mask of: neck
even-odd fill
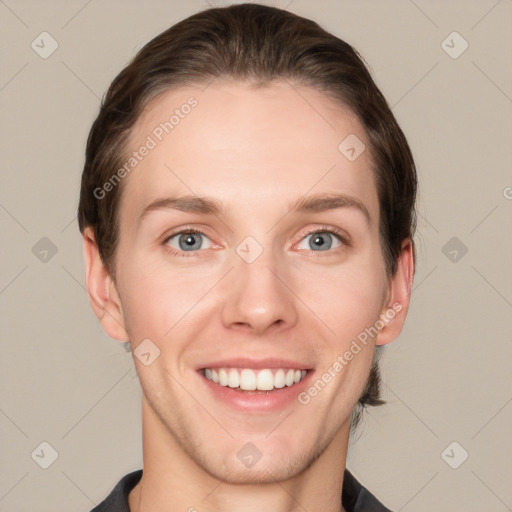
[[[327,446],[305,470],[285,480],[273,479],[271,470],[267,471],[268,477],[264,483],[240,483],[231,481],[228,473],[223,479],[214,476],[193,460],[163,424],[143,398],[143,451],[144,465],[142,478],[129,495],[130,512],[156,512],[172,510],[181,510],[189,512],[231,512],[241,510],[245,512],[268,510],[275,512],[297,512],[306,510],[310,512],[345,512],[341,504],[341,497],[349,434],[349,425],[341,429]]]

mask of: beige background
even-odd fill
[[[312,18],[356,47],[363,54],[408,138],[417,161],[420,177],[417,276],[407,325],[399,339],[387,347],[383,360],[386,406],[369,411],[349,454],[348,466],[361,481],[391,509],[407,512],[437,511],[500,512],[512,509],[511,431],[512,421],[511,335],[512,289],[511,242],[512,178],[512,72],[508,58],[512,53],[512,0],[409,1],[277,0],[266,2]],[[140,391],[130,354],[104,334],[90,309],[83,285],[83,261],[75,214],[86,137],[102,95],[115,75],[146,41],[179,20],[210,5],[227,5],[225,1],[45,1],[7,0],[1,3],[1,99],[5,120],[2,127],[0,217],[2,247],[0,294],[2,321],[0,415],[1,452],[0,511],[87,511],[102,500],[124,474],[141,467]],[[58,44],[57,50],[44,60],[30,45],[45,30]],[[457,59],[448,55],[464,48],[458,35],[441,44],[455,30],[470,46]],[[51,462],[52,448],[40,443],[47,442],[59,456],[46,470],[38,465]],[[465,449],[470,457],[455,470],[447,464],[461,461]],[[45,36],[45,50],[51,49],[51,41]]]

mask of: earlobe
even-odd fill
[[[125,327],[120,298],[112,278],[102,259],[101,259],[92,228],[86,227],[83,233],[83,245],[86,277],[85,278],[87,288],[92,308],[94,312],[100,321],[106,333],[111,337],[119,341],[128,341],[128,336]]]
[[[396,271],[389,284],[389,290],[387,296],[387,300],[381,314],[381,318],[384,325],[377,336],[376,341],[376,345],[384,345],[396,339],[402,330],[409,307],[412,286],[414,274],[414,247],[411,239],[406,239],[402,244],[401,252],[397,262],[397,266]]]

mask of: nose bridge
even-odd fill
[[[228,327],[234,325],[244,325],[259,334],[274,325],[291,326],[297,321],[296,307],[293,295],[283,283],[287,281],[287,273],[278,260],[279,254],[274,252],[270,243],[265,247],[252,237],[247,237],[236,248],[233,254],[233,269],[229,274],[229,279],[226,290],[227,295],[222,316],[224,325]]]

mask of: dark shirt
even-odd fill
[[[363,487],[346,468],[344,474],[342,497],[342,503],[347,512],[392,512],[379,502],[367,489]],[[107,498],[90,512],[130,512],[128,501],[128,496],[130,492],[136,485],[142,477],[142,470],[138,470],[124,476],[115,487]]]

